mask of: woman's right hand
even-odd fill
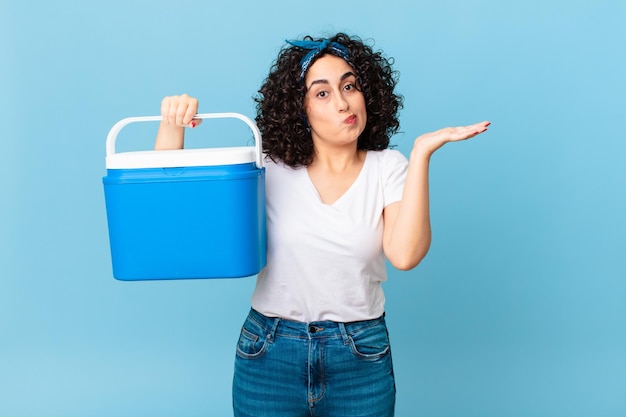
[[[184,128],[187,127],[193,128],[201,125],[202,119],[193,119],[198,111],[198,100],[186,94],[175,96],[169,96],[164,98],[161,103],[161,114],[162,118],[157,135],[155,145],[155,150],[182,149],[184,146]]]
[[[161,103],[161,109],[162,123],[170,126],[185,127],[189,127],[193,128],[199,125],[203,121],[200,119],[194,119],[194,117],[198,111],[198,100],[186,94],[175,96],[168,96],[163,99]]]

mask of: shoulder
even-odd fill
[[[264,166],[266,169],[266,171],[271,172],[283,170],[288,167],[282,162],[283,161],[277,160],[276,161],[269,157],[270,156],[265,155],[263,160]]]
[[[292,176],[298,173],[302,168],[294,168],[287,165],[283,162],[279,160],[273,160],[268,156],[264,156],[264,165],[267,178],[284,178]]]
[[[393,149],[386,149],[381,151],[368,151],[368,158],[371,158],[370,170],[371,174],[377,176],[378,180],[386,191],[387,195],[386,200],[391,202],[401,199],[401,189],[402,191],[408,170],[408,159],[400,151]],[[391,195],[396,192],[400,193],[397,195]]]

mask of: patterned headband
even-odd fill
[[[314,59],[322,52],[328,49],[333,51],[340,57],[349,63],[349,50],[343,45],[336,42],[332,42],[327,39],[321,41],[293,40],[286,40],[287,43],[293,46],[301,48],[310,51],[300,60],[301,69],[300,78],[303,80],[308,69]]]

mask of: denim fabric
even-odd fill
[[[234,417],[386,417],[394,415],[395,397],[396,392],[388,334],[384,316],[377,319],[348,323],[325,321],[304,323],[267,317],[252,309],[242,328],[237,346],[233,387]]]

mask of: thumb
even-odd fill
[[[189,128],[193,128],[197,127],[202,123],[203,119],[195,118],[191,120],[188,125]]]

